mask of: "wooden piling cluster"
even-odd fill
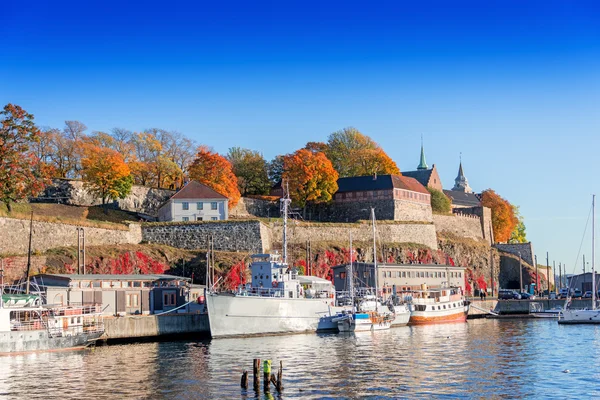
[[[283,389],[282,378],[283,380],[283,365],[281,360],[278,368],[277,375],[271,373],[271,360],[264,360],[263,369],[263,389],[265,393],[270,392],[270,388],[271,382],[279,394]],[[256,392],[260,392],[260,373],[261,359],[253,359],[253,387]],[[244,390],[248,388],[248,371],[244,369],[241,378],[241,386]]]

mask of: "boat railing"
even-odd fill
[[[88,304],[90,303],[82,304],[72,303],[68,306],[54,306],[50,308],[55,316],[73,316],[91,314],[102,314],[102,305],[98,304]]]

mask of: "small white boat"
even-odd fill
[[[529,314],[537,318],[559,318],[562,311],[562,308],[552,308],[554,309],[531,312]]]
[[[592,309],[569,309],[568,306],[570,299],[568,296],[567,300],[567,305],[563,311],[559,314],[558,321],[559,324],[600,324],[600,310],[596,308],[596,283],[595,260],[595,195],[593,195],[592,206],[592,265],[591,264],[592,272]]]

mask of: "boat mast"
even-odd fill
[[[376,302],[375,300],[376,308],[376,312],[378,309],[378,268],[377,264],[376,243],[375,218],[375,212],[374,207],[371,207],[372,220],[373,242],[373,249],[374,271],[374,280],[375,292]]]
[[[283,263],[287,265],[287,227],[288,207],[292,200],[289,197],[289,189],[287,181],[285,184],[285,190],[284,195],[281,199],[281,212],[283,216],[283,238],[282,251]]]
[[[349,267],[347,273],[349,278],[348,279],[348,289],[351,302],[351,305],[354,306],[354,300],[353,271],[353,253],[352,240],[352,236],[351,231],[349,235],[350,247],[350,260]]]
[[[596,287],[595,264],[595,195],[593,195],[592,208],[592,254],[591,252],[592,261],[591,259],[592,264],[591,269],[592,267],[592,310],[596,310]]]

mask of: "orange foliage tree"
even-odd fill
[[[119,198],[125,198],[131,190],[133,179],[129,167],[124,161],[122,156],[117,151],[104,147],[98,147],[87,143],[84,150],[84,156],[82,159],[82,173],[85,186],[94,194],[102,199],[103,206],[109,199],[115,200]]]
[[[514,208],[508,201],[497,194],[491,188],[482,193],[481,201],[482,205],[491,209],[492,215],[492,224],[495,240],[497,242],[508,242],[511,236],[511,234],[519,222],[514,213]]]
[[[288,185],[292,201],[300,207],[306,208],[307,203],[322,203],[331,201],[333,194],[337,191],[338,187],[337,183],[338,175],[331,162],[322,152],[318,152],[314,153],[309,150],[301,149],[293,153],[284,157],[284,170],[282,178]]]
[[[40,141],[40,132],[33,122],[33,116],[17,105],[7,104],[0,113],[0,199],[11,212],[11,203],[29,196],[34,196],[41,192],[48,182],[47,175],[47,170],[36,155],[33,148],[33,144]]]
[[[233,172],[231,163],[224,157],[212,151],[206,146],[199,146],[196,157],[190,166],[188,170],[189,177],[202,183],[210,187],[217,192],[229,198],[229,207],[230,209],[237,204],[241,196],[238,186],[237,178]]]

